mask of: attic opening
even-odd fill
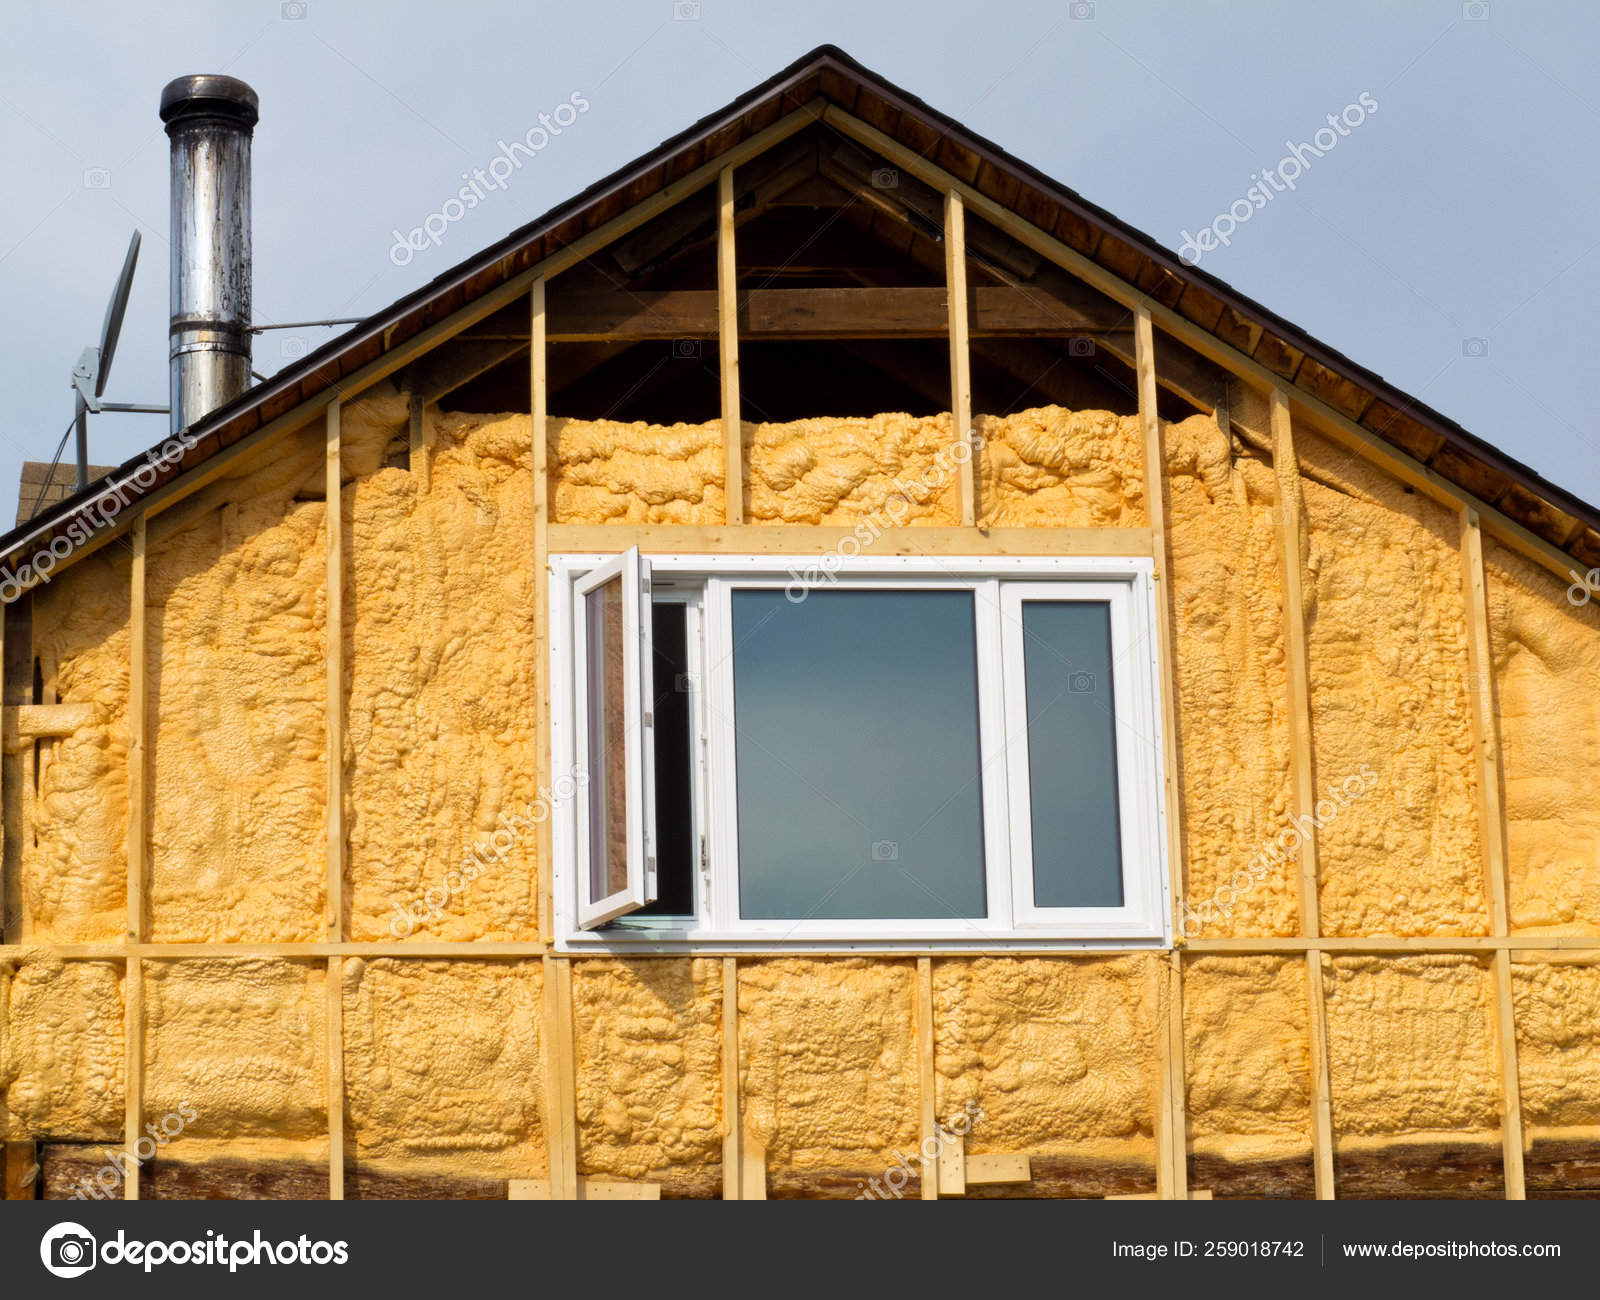
[[[738,168],[732,181],[741,419],[756,423],[872,415],[890,410],[926,417],[951,410],[944,195],[819,123]],[[555,417],[661,424],[710,422],[721,416],[718,302],[718,193],[711,183],[551,280],[547,292],[548,410]],[[973,414],[1004,415],[1043,405],[1137,413],[1131,313],[970,212],[965,229]],[[462,333],[412,368],[413,392],[458,411],[487,413],[528,410],[527,307],[518,301]],[[1178,420],[1201,408],[1163,391],[1162,416]]]

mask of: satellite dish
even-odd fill
[[[108,306],[102,329],[99,350],[99,365],[95,393],[97,397],[103,394],[108,379],[127,306],[141,242],[140,232],[136,229],[133,233],[121,271]]]
[[[135,229],[125,259],[107,307],[98,346],[85,348],[73,370],[72,384],[87,410],[97,412],[102,408],[99,399],[104,392],[126,310],[141,240],[140,233]]]
[[[85,348],[72,372],[71,383],[75,396],[77,487],[80,491],[87,486],[87,414],[101,410],[146,413],[165,413],[168,408],[150,405],[102,402],[101,397],[105,390],[128,303],[141,240],[141,234],[135,229],[106,310],[98,345]]]

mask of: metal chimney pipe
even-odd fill
[[[177,433],[247,389],[251,380],[251,239],[250,178],[252,133],[259,116],[257,95],[245,82],[222,75],[194,75],[170,81],[162,93],[159,112],[171,141],[171,249],[169,341],[171,429]]]

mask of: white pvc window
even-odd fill
[[[638,766],[648,787],[651,753],[658,753],[674,801],[658,814],[677,850],[663,861],[694,879],[663,881],[666,894],[693,900],[693,915],[634,915],[656,892],[626,890],[615,853],[596,854],[621,824],[591,765],[587,794],[558,812],[555,828],[558,943],[650,950],[680,946],[1022,947],[1052,944],[1160,943],[1166,939],[1167,883],[1151,563],[1126,559],[845,560],[814,584],[795,581],[815,560],[659,556],[652,559],[660,600],[687,601],[693,618],[665,620],[688,644],[672,648],[673,664],[694,663],[692,695],[678,702],[660,665],[653,684],[674,734],[642,745]],[[552,733],[557,763],[575,755],[604,764],[615,721],[589,704],[616,681],[615,665],[590,649],[619,604],[647,628],[650,617],[624,599],[629,561],[557,556],[552,563]],[[649,718],[648,684],[630,695]],[[692,781],[675,777],[678,763],[693,765]],[[637,803],[650,817],[648,788]]]
[[[577,769],[586,775],[578,793],[577,918],[580,928],[592,928],[649,903],[656,897],[651,726],[652,722],[643,667],[651,663],[648,564],[635,547],[590,571],[576,583],[575,594],[581,613],[575,624]]]

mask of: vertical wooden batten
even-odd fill
[[[343,611],[344,539],[342,500],[341,405],[334,401],[326,411],[325,507],[326,535],[326,762],[327,766],[326,927],[328,941],[337,944],[343,941],[343,885],[345,842],[344,741],[345,732]],[[328,1069],[329,1198],[342,1201],[345,1188],[344,1113],[345,1093],[342,1020],[342,957],[328,957],[325,981]]]
[[[408,450],[410,471],[418,479],[421,493],[426,495],[431,485],[431,450],[426,439],[422,397],[414,393],[409,396],[408,409]]]
[[[735,957],[724,957],[722,964],[722,999],[723,1174],[722,1199],[741,1200],[742,1169],[741,1146],[742,1128],[742,1108],[740,1102],[739,1061],[738,963]]]
[[[718,180],[718,213],[717,258],[719,362],[721,390],[722,431],[725,457],[725,523],[741,525],[744,521],[744,481],[738,344],[737,269],[735,242],[734,168],[722,168]]]
[[[553,789],[551,728],[549,614],[550,581],[548,552],[549,524],[548,367],[547,338],[547,281],[542,277],[534,281],[530,293],[530,376],[533,581],[535,656],[536,785],[545,792]],[[552,816],[540,820],[536,834],[538,886],[538,938],[550,943],[553,935]]]
[[[1142,438],[1145,494],[1153,541],[1156,623],[1155,636],[1159,678],[1169,895],[1169,922],[1175,945],[1182,944],[1178,910],[1184,887],[1175,674],[1172,638],[1172,599],[1164,490],[1165,462],[1158,407],[1152,320],[1148,310],[1141,305],[1135,316],[1135,343],[1138,408]],[[1158,1021],[1154,1026],[1161,1086],[1158,1122],[1158,1194],[1164,1199],[1187,1199],[1187,1146],[1182,1016],[1181,956],[1175,949],[1171,966],[1158,971]]]
[[[944,232],[952,434],[955,443],[966,443],[968,455],[958,463],[961,504],[959,523],[963,526],[973,526],[981,515],[977,498],[977,470],[972,425],[972,394],[969,335],[967,267],[963,202],[959,194],[952,189],[945,194]]]
[[[915,986],[919,1078],[921,1195],[923,1200],[937,1200],[940,1188],[940,1157],[929,1158],[928,1151],[938,1147],[933,1003],[931,957],[918,957]]]
[[[148,679],[146,602],[147,516],[141,512],[132,524],[129,594],[129,687],[127,721],[126,925],[126,943],[139,945],[147,937],[144,910],[148,816]],[[143,966],[141,957],[130,955],[125,962],[124,981],[125,1023],[125,1199],[139,1200],[140,1172],[136,1145],[142,1135],[144,1092]]]
[[[1278,496],[1277,532],[1279,536],[1288,678],[1291,755],[1291,799],[1301,840],[1299,870],[1301,926],[1306,937],[1320,937],[1319,873],[1314,815],[1315,793],[1304,588],[1303,499],[1288,396],[1280,387],[1268,394]],[[1331,1086],[1328,1060],[1326,1006],[1322,953],[1309,950],[1305,955],[1310,1039],[1314,1181],[1317,1199],[1335,1198],[1332,1137]]]
[[[573,1031],[573,996],[570,958],[547,956],[542,959],[544,1030],[541,1047],[545,1073],[545,1121],[549,1168],[550,1200],[577,1200],[575,1062]]]
[[[1501,938],[1509,934],[1509,890],[1506,824],[1501,785],[1501,753],[1481,525],[1477,510],[1465,505],[1459,510],[1462,595],[1466,612],[1470,709],[1477,771],[1478,806],[1486,888],[1493,934]],[[1496,1032],[1501,1078],[1502,1138],[1505,1197],[1510,1200],[1526,1200],[1525,1159],[1510,952],[1502,947],[1492,955]]]

